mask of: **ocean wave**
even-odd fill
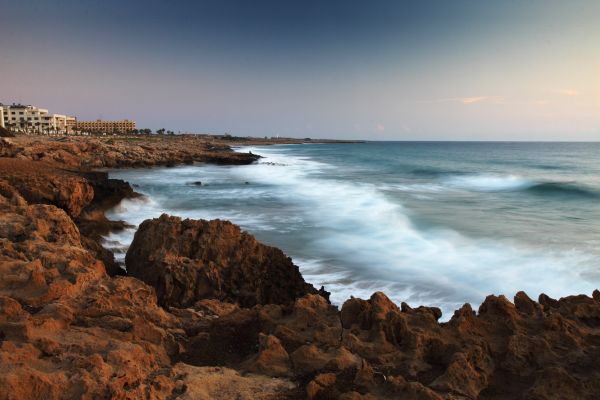
[[[188,217],[229,219],[260,237],[272,226],[294,227],[294,234],[271,233],[268,244],[282,248],[300,267],[307,280],[317,286],[323,285],[334,293],[333,301],[339,304],[351,295],[367,297],[374,291],[383,290],[396,302],[405,301],[412,305],[433,304],[441,307],[447,319],[456,305],[466,302],[477,304],[490,293],[511,295],[522,289],[533,297],[543,291],[556,298],[573,291],[590,292],[597,283],[582,279],[581,274],[591,267],[590,255],[577,252],[553,252],[549,249],[528,248],[525,244],[468,237],[449,229],[424,229],[413,224],[407,211],[401,203],[387,196],[379,185],[342,179],[336,175],[334,166],[305,157],[279,153],[276,148],[257,148],[252,151],[265,156],[275,165],[256,164],[231,168],[194,167],[198,169],[185,175],[202,176],[203,168],[219,181],[251,182],[249,186],[268,188],[272,196],[260,209],[254,202],[251,210],[241,193],[233,194],[231,199],[221,199],[213,209],[205,202],[199,202],[196,210],[175,208],[174,193],[153,194],[151,201],[145,203],[127,200],[122,203],[118,217],[136,225],[146,218],[156,216],[165,211]],[[478,175],[450,177],[440,186],[455,190],[495,191],[504,190],[529,190],[542,183],[515,176]],[[122,245],[130,242],[131,232],[124,232],[121,238],[109,237]],[[419,187],[418,191],[434,193],[438,187]],[[160,174],[172,174],[172,170],[165,170]],[[190,178],[180,176],[184,184]]]
[[[415,168],[409,171],[411,174],[415,176],[428,178],[432,178],[444,176],[455,175],[462,175],[468,173],[455,170],[446,170],[440,169],[433,167],[423,167],[421,168]]]
[[[444,183],[451,187],[466,190],[484,192],[514,192],[521,191],[543,196],[559,196],[575,198],[583,198],[587,199],[600,197],[600,192],[588,187],[572,182],[542,181],[533,180],[511,175],[504,176],[500,175],[469,175],[467,176],[454,176],[446,179]]]
[[[573,198],[592,199],[600,198],[600,192],[593,190],[582,185],[578,185],[574,183],[552,182],[541,182],[529,187],[527,191],[538,195],[547,196],[556,196]]]
[[[287,204],[302,204],[301,211],[313,235],[302,241],[302,246],[296,247],[292,244],[286,249],[284,240],[281,245],[294,259],[317,255],[322,260],[307,268],[301,259],[299,263],[309,282],[324,286],[335,293],[333,300],[337,303],[352,295],[366,296],[377,290],[384,290],[396,301],[406,301],[413,305],[438,304],[447,317],[456,304],[467,301],[476,304],[489,293],[503,293],[510,296],[519,290],[525,290],[534,297],[542,291],[556,295],[564,294],[562,281],[573,287],[591,289],[573,269],[578,265],[588,265],[590,255],[573,252],[553,253],[548,249],[542,251],[511,242],[470,238],[450,229],[424,230],[413,224],[402,204],[389,199],[377,185],[339,179],[323,179],[313,171],[324,166],[309,159],[301,159],[289,154],[279,156],[274,148],[267,153],[273,159],[286,158],[288,166],[275,168],[252,166],[230,170],[236,179],[243,178],[259,183],[276,183],[281,201]],[[535,181],[513,176],[461,176],[462,180],[452,182],[477,190],[526,190],[539,184]],[[407,189],[424,191],[424,187],[411,187]],[[427,186],[427,191],[434,192],[439,188]],[[545,271],[544,278],[540,280],[539,271]]]
[[[525,179],[517,176],[511,175],[504,176],[500,175],[464,175],[459,176],[452,176],[444,180],[445,184],[451,187],[475,191],[488,192],[525,190],[537,184],[536,182],[531,180]]]

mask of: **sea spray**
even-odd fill
[[[593,232],[578,229],[588,239],[580,245],[571,245],[563,230],[574,226],[564,220],[573,210],[560,211],[564,205],[549,198],[540,204],[530,192],[544,181],[567,180],[561,176],[541,176],[539,170],[531,171],[524,167],[502,173],[491,162],[484,171],[476,171],[462,160],[445,160],[449,174],[413,177],[416,166],[409,163],[410,157],[402,158],[403,167],[377,163],[377,153],[385,150],[353,145],[279,146],[249,149],[266,157],[256,164],[236,167],[189,166],[166,169],[116,171],[112,175],[137,184],[148,200],[144,202],[127,200],[109,216],[135,224],[164,212],[190,218],[229,219],[256,235],[258,239],[281,248],[294,259],[310,282],[334,292],[332,298],[337,304],[350,296],[369,297],[373,291],[382,290],[397,302],[406,301],[412,305],[426,304],[441,306],[447,319],[450,312],[465,302],[477,304],[489,293],[512,295],[519,290],[526,290],[532,297],[544,292],[556,297],[575,292],[590,293],[599,283],[598,275],[590,274],[596,263]],[[594,225],[586,211],[595,207],[591,204],[576,210],[582,214],[580,229]],[[118,242],[121,250],[126,247],[133,230],[106,239]],[[360,150],[362,162],[353,162],[352,153]],[[436,170],[443,170],[440,161],[427,160],[426,154],[423,163],[437,162]],[[198,180],[204,183],[200,186],[188,184]],[[482,170],[479,160],[470,160]],[[426,199],[414,196],[426,192]],[[547,232],[548,227],[554,227],[556,232]]]

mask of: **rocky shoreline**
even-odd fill
[[[600,292],[554,300],[542,294],[536,302],[520,291],[511,302],[503,296],[488,296],[476,312],[466,303],[447,323],[439,323],[439,308],[396,306],[380,291],[367,300],[351,298],[339,309],[328,302],[328,293],[305,282],[296,265],[278,249],[264,245],[228,221],[195,221],[165,215],[142,223],[126,256],[127,277],[116,263],[112,254],[100,245],[101,235],[124,227],[124,222],[107,220],[103,213],[125,198],[137,195],[127,182],[109,179],[103,168],[166,166],[198,162],[236,165],[256,162],[258,155],[233,152],[228,143],[200,138],[62,138],[16,137],[0,141],[0,399],[506,399],[597,399],[600,385]]]

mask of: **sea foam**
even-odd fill
[[[332,300],[339,304],[351,295],[365,298],[380,289],[397,302],[405,301],[414,306],[425,304],[441,307],[446,320],[454,309],[466,302],[477,305],[489,294],[513,295],[521,289],[534,296],[544,292],[554,297],[579,292],[590,293],[598,283],[581,278],[594,267],[594,256],[576,251],[554,251],[548,248],[536,248],[511,241],[469,237],[447,228],[421,228],[415,225],[401,202],[386,195],[386,188],[373,184],[336,178],[336,166],[278,148],[245,148],[266,157],[257,164],[233,167],[197,166],[117,174],[122,178],[138,183],[147,196],[146,202],[126,200],[108,216],[128,221],[135,225],[150,217],[155,217],[164,212],[191,218],[228,219],[253,233],[261,240],[281,248],[294,259],[309,282],[333,292]],[[481,175],[449,178],[443,184],[462,190],[521,190],[535,186],[535,182],[514,176]],[[109,236],[107,240],[118,241],[121,249],[130,243],[133,233],[127,232]],[[185,186],[192,178],[208,182],[209,190]],[[239,184],[226,189],[228,181]]]

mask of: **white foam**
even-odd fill
[[[332,178],[336,167],[272,147],[243,149],[266,156],[257,164],[230,168],[209,166],[186,167],[183,172],[173,169],[151,172],[153,182],[163,182],[166,186],[178,179],[187,179],[191,176],[206,176],[216,182],[231,180],[256,185],[296,212],[285,214],[272,212],[266,204],[263,209],[251,214],[240,209],[224,210],[204,209],[200,203],[197,209],[168,209],[169,199],[155,197],[145,202],[138,200],[124,200],[112,216],[137,225],[147,218],[156,217],[164,212],[191,218],[214,218],[229,219],[251,231],[267,231],[287,222],[290,231],[307,229],[313,236],[291,245],[293,232],[276,244],[294,258],[308,281],[332,292],[332,299],[339,304],[350,296],[369,297],[374,291],[382,290],[396,302],[405,301],[414,306],[422,304],[440,306],[447,320],[454,309],[466,302],[477,305],[489,294],[504,294],[510,297],[519,290],[525,290],[531,297],[543,292],[556,297],[580,292],[589,294],[598,284],[597,276],[589,273],[594,267],[594,257],[576,251],[557,253],[547,248],[533,248],[508,241],[493,241],[466,237],[450,230],[421,230],[413,225],[402,205],[386,197],[384,189],[365,183],[352,182]],[[521,177],[482,175],[466,177],[455,177],[445,182],[448,186],[469,190],[512,190],[532,184]],[[123,244],[131,241],[132,233],[128,231],[108,238]],[[235,191],[221,192],[217,196],[240,196]]]
[[[580,292],[590,293],[599,282],[586,281],[582,275],[593,266],[594,256],[573,251],[558,253],[550,249],[528,248],[516,243],[468,238],[450,230],[436,230],[420,231],[412,223],[401,205],[390,201],[377,187],[368,184],[320,178],[319,173],[330,166],[291,155],[279,155],[274,150],[255,149],[258,154],[266,153],[270,160],[285,160],[290,167],[267,166],[250,166],[232,171],[256,183],[276,182],[289,201],[305,204],[306,216],[320,233],[305,245],[306,249],[325,258],[335,259],[334,266],[343,269],[331,276],[331,266],[325,268],[321,277],[312,270],[307,277],[318,285],[324,284],[345,294],[365,295],[363,287],[369,291],[391,289],[390,297],[417,305],[422,304],[439,304],[447,315],[457,305],[465,302],[480,303],[487,294],[504,294],[511,296],[519,290],[525,290],[533,297],[545,292],[552,296],[560,296]],[[508,190],[533,185],[530,181],[511,176],[506,177],[481,175],[454,181],[466,187],[481,190]]]
[[[512,175],[500,175],[482,174],[480,175],[465,175],[453,176],[445,179],[444,183],[451,187],[475,191],[488,192],[522,190],[534,186],[537,182]]]

